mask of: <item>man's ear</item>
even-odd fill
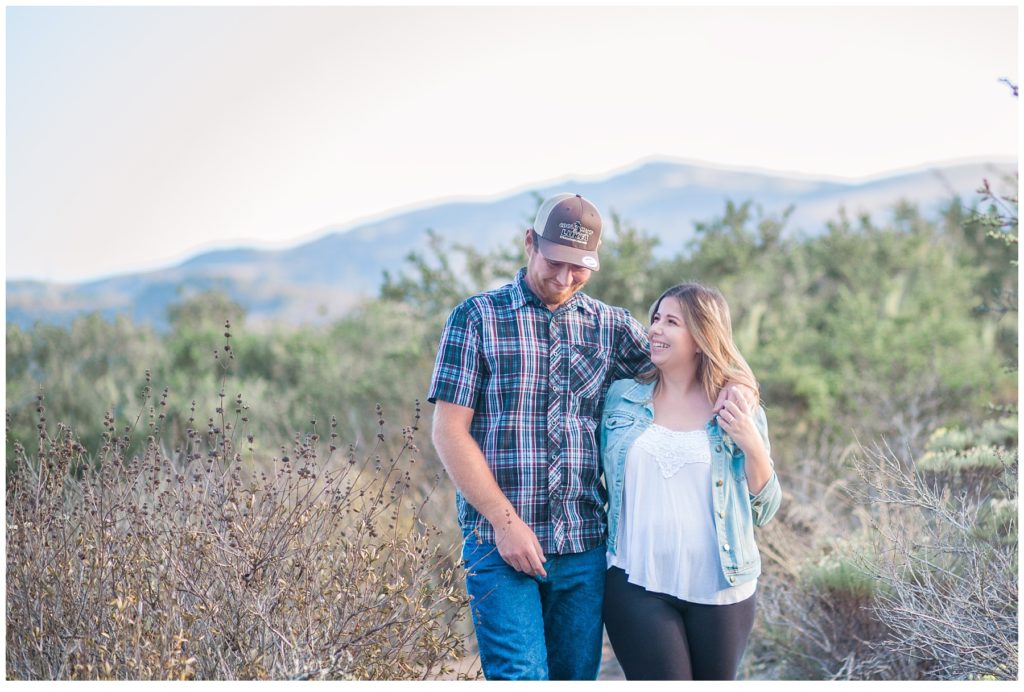
[[[524,240],[524,244],[526,251],[528,257],[532,255],[533,250],[535,249],[534,244],[534,232],[532,228],[527,228]]]

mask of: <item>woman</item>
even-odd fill
[[[726,382],[745,385],[758,397],[758,383],[733,342],[728,306],[719,292],[691,282],[668,289],[652,307],[649,332],[653,370],[634,380],[618,380],[609,389],[602,417],[602,463],[609,496],[609,534],[604,616],[609,638],[627,679],[734,679],[753,624],[756,582],[761,566],[752,528],[766,523],[777,510],[781,494],[771,458],[763,409],[744,399],[738,387],[717,412],[712,406]]]

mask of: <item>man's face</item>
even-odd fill
[[[528,230],[526,234],[526,250],[528,258],[526,270],[526,281],[531,290],[552,310],[568,301],[571,296],[582,288],[590,278],[591,270],[577,265],[549,260],[543,256],[535,244],[533,231]]]

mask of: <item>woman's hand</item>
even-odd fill
[[[773,472],[773,465],[765,442],[755,424],[753,415],[746,409],[732,400],[727,400],[718,414],[719,425],[744,452],[744,468],[750,491],[756,495],[762,490],[770,479]]]
[[[745,385],[728,383],[720,391],[713,408],[713,413],[719,413],[724,407],[727,401],[734,401],[741,410],[750,413],[756,401],[753,391]]]
[[[724,403],[722,408],[718,413],[719,425],[743,451],[747,457],[767,456],[767,451],[762,438],[756,427],[749,408],[744,406],[745,401],[740,398],[740,403],[730,398]]]

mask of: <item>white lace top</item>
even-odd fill
[[[608,554],[608,564],[622,569],[628,574],[628,581],[650,591],[667,594],[694,603],[722,605],[739,602],[751,596],[756,588],[756,579],[733,587],[722,574],[713,517],[710,443],[705,430],[675,431],[652,423],[635,441],[627,454],[623,483],[623,498],[616,554]]]

